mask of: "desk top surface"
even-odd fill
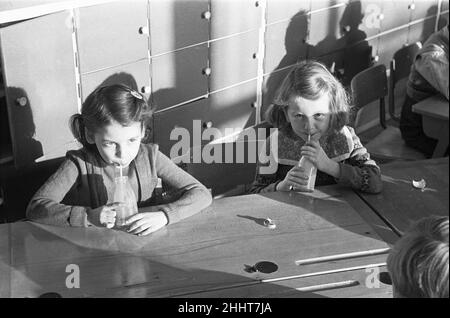
[[[381,167],[383,183],[383,189],[382,193],[376,195],[366,194],[359,194],[380,216],[400,233],[404,232],[413,222],[430,215],[438,215],[449,216],[449,157],[417,161],[409,161],[399,162],[383,165]],[[425,179],[426,186],[423,190],[413,187],[412,180],[418,181],[418,180]]]
[[[449,120],[449,102],[446,98],[441,95],[436,95],[421,101],[413,105],[412,108],[414,112],[433,117],[440,119]]]
[[[138,237],[122,232],[100,228],[63,228],[28,222],[22,222],[0,225],[0,272],[4,273],[0,279],[0,297],[35,297],[46,292],[56,292],[65,297],[161,297],[191,295],[207,296],[246,297],[260,296],[271,297],[302,297],[327,296],[336,297],[367,296],[382,297],[391,295],[390,286],[376,289],[366,287],[363,280],[368,276],[363,266],[385,262],[386,254],[331,261],[299,266],[295,264],[296,260],[389,247],[360,216],[356,211],[373,213],[356,194],[346,188],[333,186],[323,187],[312,194],[290,193],[273,193],[262,195],[247,195],[216,200],[210,208],[190,218],[162,229],[147,237]],[[317,292],[303,292],[295,288],[345,280],[351,277],[358,285],[351,288],[334,289]],[[66,283],[68,264],[75,264],[79,268],[80,288],[67,289]],[[269,261],[278,265],[278,270],[272,273],[250,272],[245,270],[261,261]],[[269,229],[262,223],[269,216],[278,226],[274,229]],[[304,275],[293,280],[286,277]],[[332,271],[324,274],[314,274],[323,271]],[[355,267],[355,270],[340,270]]]

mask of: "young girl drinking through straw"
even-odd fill
[[[81,114],[74,114],[71,119],[71,129],[77,140],[83,145],[82,149],[67,152],[65,160],[59,168],[34,195],[27,208],[27,218],[38,222],[63,226],[102,226],[110,228],[115,225],[116,216],[121,204],[114,201],[114,181],[119,165],[121,174],[127,176],[139,206],[149,205],[159,178],[171,187],[176,189],[179,196],[178,200],[155,207],[156,212],[137,213],[126,220],[126,230],[130,233],[138,235],[146,235],[155,231],[168,224],[173,223],[190,216],[209,206],[212,200],[210,193],[201,183],[177,166],[167,157],[159,151],[157,145],[141,143],[152,115],[151,109],[141,94],[123,85],[112,85],[98,88],[89,95],[83,104]]]
[[[269,162],[277,162],[276,172],[263,174],[261,167],[265,165],[259,161],[256,178],[250,190],[251,193],[277,191],[310,191],[307,187],[309,177],[304,169],[297,164],[302,156],[317,168],[316,186],[336,183],[349,186],[354,189],[366,192],[376,193],[381,191],[382,185],[380,170],[360,141],[351,127],[347,126],[349,108],[347,94],[340,82],[321,63],[307,60],[301,62],[291,70],[280,86],[275,97],[274,103],[267,111],[266,118],[269,123],[279,129],[267,139],[264,151],[270,151],[272,158]]]

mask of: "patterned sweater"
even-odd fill
[[[91,226],[87,220],[87,211],[113,202],[115,169],[113,165],[106,164],[101,158],[97,151],[81,148],[83,149],[67,152],[65,160],[58,169],[34,195],[27,208],[27,218],[38,222],[62,226]],[[170,224],[195,214],[210,205],[212,201],[210,192],[197,180],[179,167],[158,150],[158,146],[151,144],[141,144],[138,154],[129,166],[127,175],[138,202],[138,206],[144,206],[153,205],[155,196],[154,191],[159,178],[171,188],[176,190],[177,199],[169,203],[158,205],[158,210],[163,211],[166,215]]]
[[[344,126],[339,133],[334,133],[323,137],[319,142],[324,151],[329,158],[339,163],[340,169],[340,177],[337,179],[321,171],[317,171],[316,181],[315,186],[333,184],[342,184],[363,192],[378,193],[382,190],[382,183],[380,170],[375,161],[371,160],[369,154],[362,144],[352,128],[348,126]],[[283,180],[290,169],[295,165],[297,165],[301,157],[300,150],[305,141],[293,133],[288,133],[278,130],[267,139],[262,151],[271,159],[264,163],[258,162],[255,181],[253,183],[249,191],[250,193],[269,192],[276,191],[277,184]],[[275,162],[277,166],[276,171],[267,173],[267,168],[270,162]],[[276,148],[272,146],[276,140],[279,152],[275,152]]]

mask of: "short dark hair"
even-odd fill
[[[316,61],[310,60],[304,60],[295,65],[285,78],[276,93],[273,103],[266,112],[266,120],[272,125],[282,130],[293,130],[286,118],[285,109],[288,105],[289,101],[292,97],[301,97],[310,100],[315,100],[326,94],[329,96],[330,103],[329,107],[331,115],[330,124],[330,128],[336,131],[341,129],[348,123],[349,115],[349,98],[345,89],[342,85],[329,71],[324,65]]]
[[[71,117],[70,122],[71,131],[75,137],[83,146],[88,147],[89,145],[85,135],[84,128],[94,133],[99,128],[109,124],[114,121],[119,123],[124,126],[128,126],[134,122],[141,122],[144,129],[149,129],[153,110],[143,95],[125,85],[119,84],[101,86],[96,89],[87,97],[82,106],[81,114],[75,114]]]

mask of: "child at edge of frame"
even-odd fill
[[[387,268],[392,282],[394,298],[449,298],[449,218],[445,216],[434,216],[422,218],[411,225],[411,226],[394,245],[389,254],[387,260]]]

